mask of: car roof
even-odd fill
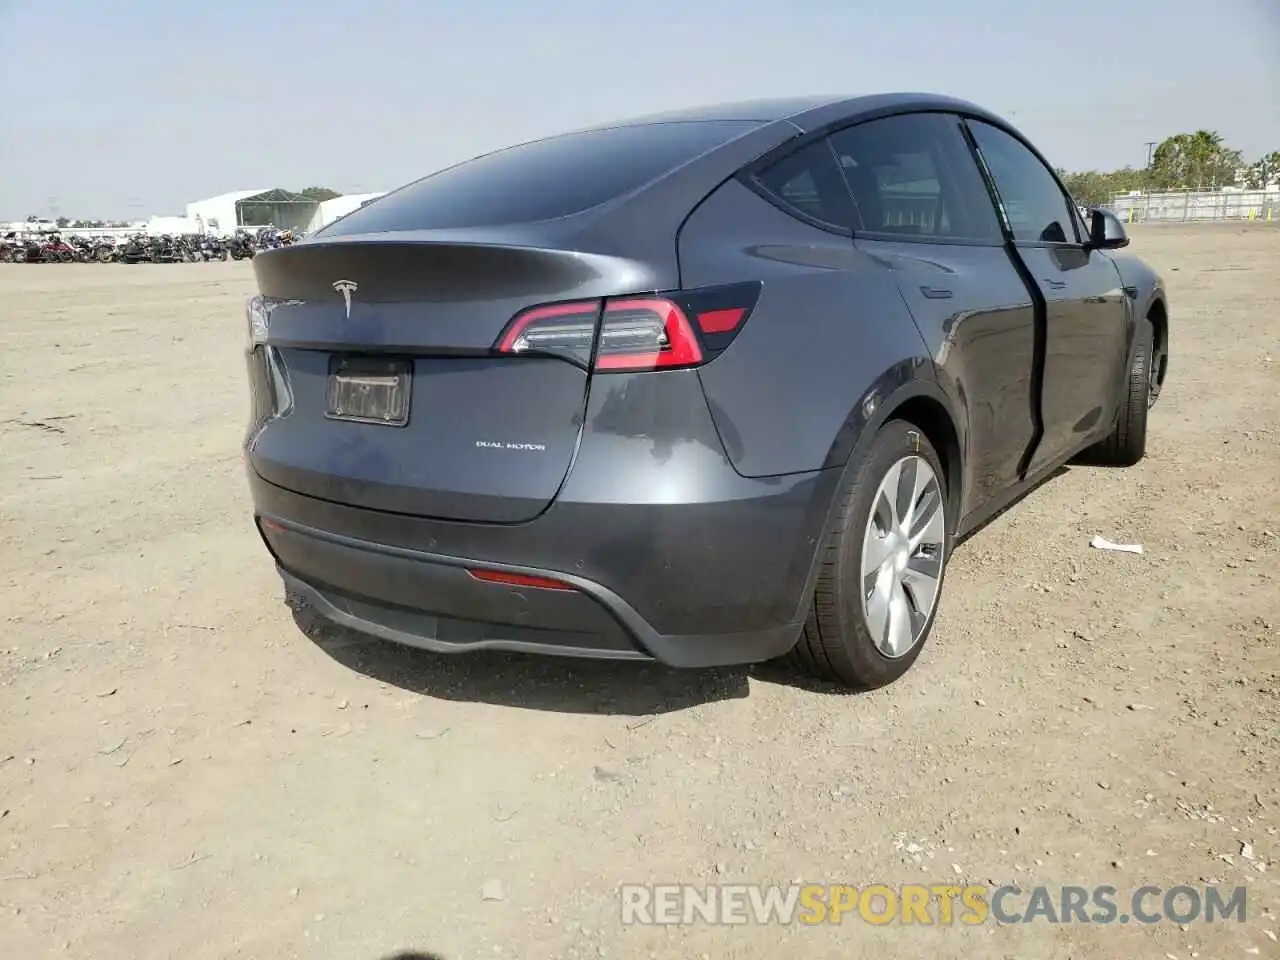
[[[947,110],[985,118],[1006,126],[1001,118],[970,102],[942,95],[929,93],[894,92],[858,96],[818,95],[748,100],[694,106],[640,116],[598,125],[590,129],[663,123],[721,121],[756,121],[762,123],[786,121],[805,133],[838,122],[889,113],[924,110]]]

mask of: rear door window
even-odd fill
[[[758,121],[690,121],[631,125],[570,133],[500,150],[442,170],[354,211],[320,232],[330,236],[396,231],[494,226],[554,219],[581,212],[629,193],[694,158],[761,125]]]
[[[940,113],[919,113],[888,117],[859,124],[834,133],[831,139],[838,161],[858,209],[860,220],[859,234],[936,242],[954,241],[1000,243],[1000,228],[986,187],[960,132],[960,118]]]

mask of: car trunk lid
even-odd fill
[[[367,508],[454,520],[515,523],[533,519],[553,501],[571,465],[581,428],[589,380],[585,357],[499,355],[492,349],[510,320],[523,309],[550,301],[594,299],[658,282],[634,263],[610,257],[512,242],[510,233],[498,236],[456,231],[306,241],[255,257],[254,268],[269,315],[264,347],[280,370],[278,410],[250,442],[249,462],[264,479],[303,494]]]

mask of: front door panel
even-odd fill
[[[1031,473],[1067,457],[1114,421],[1127,357],[1128,303],[1118,271],[1107,255],[1077,247],[1019,247],[1018,252],[1043,293],[1046,304],[1045,355],[1041,410],[1045,432],[1028,468]]]

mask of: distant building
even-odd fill
[[[15,221],[5,224],[0,224],[0,229],[5,233],[11,232],[24,233],[46,233],[57,232],[59,228],[54,220],[39,218],[30,218],[24,221]]]
[[[192,232],[228,235],[239,229],[255,230],[266,226],[311,233],[383,194],[377,193],[345,195],[323,202],[278,188],[233,191],[210,198],[191,202],[186,205],[186,219],[192,223]]]

